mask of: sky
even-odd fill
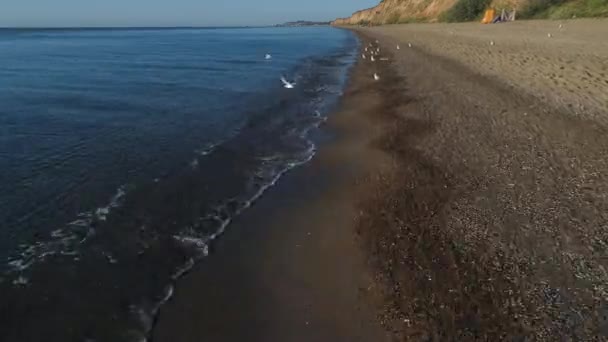
[[[377,4],[380,0],[0,0],[0,27],[84,27],[107,26],[221,26],[266,25],[298,20],[324,21],[346,16],[357,10],[370,7]]]

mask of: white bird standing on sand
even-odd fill
[[[551,33],[548,33],[549,34],[547,35],[550,39],[552,37]]]
[[[398,44],[396,47],[397,50],[400,50],[400,46]]]
[[[411,49],[412,45],[411,43],[410,43],[408,43],[408,47],[410,47]]]
[[[366,55],[364,54],[362,54],[362,59],[366,59]]]
[[[490,45],[493,46],[495,45],[494,41],[490,41]]]
[[[373,76],[375,81],[379,81],[380,79],[379,75],[376,73],[375,72]]]
[[[272,55],[267,53],[265,56],[265,59],[268,60],[272,59]]]
[[[373,55],[372,55],[370,59],[372,62],[375,62],[375,59]]]
[[[289,82],[282,76],[281,75],[281,80],[284,86],[284,88],[291,89],[293,89],[295,87],[296,83],[294,82]]]

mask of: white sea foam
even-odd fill
[[[182,234],[173,237],[187,246],[193,246],[198,248],[204,250],[203,254],[207,256],[209,243],[214,240],[223,233],[234,217],[240,214],[246,209],[252,206],[254,202],[260,198],[268,189],[275,185],[280,178],[286,173],[297,166],[307,163],[313,158],[316,152],[316,147],[312,141],[305,139],[308,146],[307,150],[302,153],[303,157],[299,160],[287,161],[283,167],[277,170],[260,170],[253,174],[260,178],[264,179],[270,176],[270,180],[258,186],[260,187],[250,196],[248,200],[243,201],[241,206],[235,209],[234,213],[223,219],[216,215],[210,214],[202,218],[202,220],[214,219],[218,221],[218,225],[215,232],[205,237],[198,237],[192,236],[193,232],[191,227],[187,228]],[[279,159],[280,155],[262,156],[258,160],[267,161],[273,161]],[[304,138],[312,128],[318,126],[318,122],[312,127],[305,129],[299,133],[300,137]],[[221,205],[216,207],[216,212],[225,212],[226,205]],[[193,266],[191,264],[188,269],[177,274],[173,279],[177,278]],[[265,174],[265,172],[270,172],[270,174]],[[230,201],[234,202],[235,198]]]
[[[137,319],[140,324],[143,333],[137,332],[132,332],[137,335],[139,341],[142,337],[145,342],[146,336],[151,330],[153,325],[153,316],[148,312],[141,307],[138,307],[134,305],[130,305],[130,310]]]
[[[199,149],[195,151],[195,153],[201,156],[205,156],[211,154],[223,141],[219,142],[213,143],[208,144],[202,148]]]
[[[110,264],[114,264],[118,263],[118,261],[113,255],[108,252],[102,252],[102,253],[106,259],[107,259]]]
[[[191,168],[196,170],[197,169],[199,165],[199,161],[198,158],[196,158],[192,160],[190,164]]]
[[[51,231],[48,239],[34,242],[30,244],[20,245],[21,249],[18,256],[12,257],[7,261],[7,272],[19,274],[37,262],[42,261],[48,257],[54,255],[73,256],[75,260],[79,256],[78,247],[96,233],[92,225],[96,220],[105,221],[112,210],[122,205],[123,200],[128,188],[124,186],[120,186],[106,205],[87,212],[79,213],[76,219],[65,226]],[[111,263],[115,259],[109,259]]]
[[[173,296],[174,292],[174,287],[173,285],[169,285],[165,287],[164,295],[160,302],[156,304],[153,310],[153,314],[156,314],[162,305],[163,304],[165,303]]]
[[[195,263],[194,259],[192,258],[190,258],[185,264],[177,269],[177,271],[170,277],[174,280],[179,278],[190,270],[191,270]]]
[[[14,280],[13,281],[13,285],[20,286],[25,286],[29,284],[29,280],[26,278],[22,276],[20,276]]]
[[[105,221],[111,210],[115,208],[120,206],[124,197],[126,193],[125,186],[119,187],[117,191],[110,201],[107,205],[96,209],[95,213],[98,220]]]
[[[152,331],[154,320],[161,306],[167,302],[174,295],[174,286],[171,284],[165,287],[162,298],[156,303],[138,306],[132,305],[129,307],[131,312],[139,322],[142,331],[131,331],[132,335],[136,336],[136,341],[147,341],[147,337]]]
[[[174,238],[174,239],[180,242],[185,246],[190,248],[194,248],[200,251],[204,254],[207,255],[208,251],[208,247],[207,243],[204,238],[195,237],[191,236],[180,235],[176,235],[172,237]]]

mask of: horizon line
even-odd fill
[[[188,25],[166,26],[12,26],[14,27],[6,26],[0,26],[0,30],[17,30],[40,29],[55,29],[59,30],[74,29],[206,29],[229,28],[256,28],[273,27],[281,24],[270,24],[268,25],[237,25],[215,26],[198,26]]]

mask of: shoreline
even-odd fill
[[[177,283],[175,294],[161,309],[152,336],[153,341],[247,340],[252,341],[289,340],[388,341],[390,336],[376,320],[380,312],[369,308],[382,306],[374,287],[373,274],[361,247],[353,222],[356,216],[356,199],[361,197],[368,175],[390,161],[370,144],[377,131],[369,129],[378,125],[366,114],[381,106],[382,101],[367,65],[357,62],[352,69],[342,98],[322,129],[329,140],[321,144],[315,158],[308,163],[285,174],[279,183],[234,220],[230,227],[212,246],[213,251]]]
[[[517,31],[531,34],[512,35],[510,24],[497,25],[477,37],[474,24],[404,25],[353,30],[364,44],[378,39],[387,62],[358,61],[337,110],[329,117],[328,125],[337,137],[321,147],[317,156],[308,164],[292,172],[238,220],[218,243],[216,252],[184,278],[173,299],[162,309],[153,340],[303,340],[369,341],[396,340],[496,340],[526,338],[538,340],[590,340],[608,336],[606,276],[608,204],[604,194],[608,191],[608,132],[604,98],[608,88],[601,75],[608,67],[608,48],[599,35],[587,36],[588,25],[568,24],[567,33],[547,42],[545,32],[551,23],[517,22]],[[575,47],[578,64],[566,63],[559,51]],[[582,35],[595,44],[580,46],[575,38]],[[380,74],[380,82],[372,81],[373,72]],[[497,47],[486,42],[495,38]],[[578,101],[582,106],[567,105]]]

